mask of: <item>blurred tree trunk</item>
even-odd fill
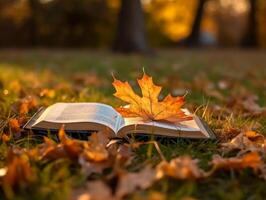
[[[201,27],[202,19],[204,15],[204,8],[206,1],[207,0],[199,0],[198,5],[196,12],[195,20],[194,21],[192,27],[191,32],[187,38],[186,37],[185,44],[187,46],[198,46],[200,43],[200,31]]]
[[[38,0],[29,0],[28,3],[29,1],[29,5],[31,13],[31,14],[30,18],[28,22],[28,26],[30,38],[29,44],[33,45],[33,46],[37,45],[37,36],[38,32],[37,27],[38,29],[37,25],[37,21],[36,23],[38,10],[39,3]]]
[[[248,26],[247,31],[242,43],[244,47],[254,47],[258,45],[257,36],[257,25],[256,21],[257,9],[257,0],[249,0],[250,8],[248,22]]]
[[[140,0],[121,0],[121,5],[120,12],[118,18],[118,24],[117,31],[114,43],[113,50],[118,52],[129,53],[133,52],[148,53],[150,52],[150,49],[148,45],[145,33],[143,13]]]

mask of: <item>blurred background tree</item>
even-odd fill
[[[117,29],[117,33],[115,38],[113,50],[120,52],[125,52],[129,53],[134,52],[139,52],[148,53],[150,50],[147,41],[146,37],[144,21],[142,8],[141,1],[139,0],[121,0],[120,12],[119,12]]]
[[[247,26],[247,30],[243,39],[243,45],[247,47],[251,47],[256,46],[258,45],[257,38],[258,34],[257,33],[257,18],[256,20],[257,14],[257,9],[258,11],[257,4],[257,0],[249,0],[250,11],[249,12]]]
[[[200,43],[200,38],[201,28],[202,20],[204,15],[205,7],[206,0],[199,0],[198,3],[197,8],[195,14],[194,20],[192,25],[190,33],[186,39],[185,40],[185,45],[190,46],[198,46]]]
[[[30,47],[34,46],[41,47],[113,47],[115,50],[125,52],[132,52],[136,51],[145,52],[149,50],[148,40],[151,47],[176,47],[181,44],[189,46],[205,46],[262,47],[266,47],[266,0],[260,0],[152,0],[37,0],[0,0],[0,46],[5,47]]]

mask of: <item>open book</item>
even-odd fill
[[[46,108],[40,109],[24,126],[25,129],[40,130],[58,130],[63,125],[65,126],[65,130],[69,132],[88,131],[92,132],[99,131],[109,131],[113,138],[121,138],[134,135],[151,135],[167,137],[201,138],[215,138],[214,134],[211,131],[201,119],[194,115],[192,120],[185,121],[175,124],[157,121],[144,121],[140,118],[124,118],[113,108],[111,106],[99,103],[57,103]],[[188,114],[190,113],[186,110],[183,110]]]

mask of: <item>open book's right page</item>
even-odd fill
[[[210,138],[210,136],[202,126],[197,116],[194,116],[192,120],[182,121],[178,123],[170,123],[158,121],[145,121],[141,118],[140,117],[128,118],[124,118],[123,122],[120,126],[120,130],[118,132],[118,136],[124,137],[125,135],[133,133],[138,134],[151,134],[164,136],[175,137],[201,138]]]

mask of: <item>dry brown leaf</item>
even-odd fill
[[[234,138],[230,141],[226,143],[222,143],[221,145],[223,149],[223,150],[228,151],[236,150],[247,151],[259,151],[264,150],[264,145],[266,141],[266,140],[264,136],[253,131],[246,131],[239,134]]]
[[[90,176],[90,175],[95,173],[98,174],[102,174],[104,170],[112,166],[112,161],[106,160],[107,161],[97,162],[93,162],[85,160],[84,157],[80,156],[78,161],[81,167],[82,171],[86,177]]]
[[[101,79],[101,77],[99,77],[96,73],[92,72],[87,74],[83,74],[85,73],[75,74],[75,76],[73,78],[75,82],[76,85],[82,85],[80,86],[88,85],[92,85],[98,87],[104,84],[104,79]]]
[[[11,138],[12,137],[8,134],[3,133],[0,138],[0,142],[1,141],[5,143],[9,142]]]
[[[260,115],[265,115],[266,113],[266,107],[262,107],[256,102],[258,99],[258,97],[257,96],[253,96],[251,95],[249,96],[245,99],[242,101],[243,108],[247,111],[251,113],[253,115],[259,116]]]
[[[125,196],[134,192],[139,189],[146,189],[152,185],[156,179],[155,172],[156,171],[149,166],[148,166],[139,172],[129,173],[120,173],[118,177],[119,177],[118,185],[116,191],[116,197],[121,198]]]
[[[229,170],[240,170],[246,168],[251,168],[255,171],[256,171],[261,168],[262,165],[263,167],[263,162],[258,152],[251,152],[246,154],[241,157],[237,157],[223,158],[218,155],[214,155],[211,162],[213,164],[213,168],[211,171],[212,173],[220,169]]]
[[[207,95],[213,97],[222,101],[225,99],[224,95],[218,90],[216,88],[214,82],[212,82],[207,78],[206,74],[198,74],[193,80],[192,88],[205,93]]]
[[[69,139],[66,134],[64,130],[64,127],[62,126],[59,131],[58,136],[59,134],[59,139],[64,149],[64,150],[70,158],[74,159],[78,159],[79,155],[82,153],[83,149],[82,147],[84,142],[82,141],[75,140],[73,139]]]
[[[112,141],[113,142],[108,142],[107,149],[108,155],[106,155],[106,150],[105,148],[101,148],[100,152],[99,152],[93,156],[100,156],[95,160],[96,157],[92,157],[94,158],[93,160],[91,156],[89,159],[86,151],[88,150],[86,148],[85,150],[85,154],[86,155],[82,154],[79,159],[79,163],[81,166],[83,171],[86,176],[90,176],[92,173],[96,173],[100,174],[102,173],[104,169],[112,167],[121,169],[120,168],[123,166],[130,164],[133,157],[133,153],[130,148],[129,145],[124,144],[120,144]],[[106,146],[106,142],[102,143],[105,144],[102,146]],[[90,154],[94,152],[90,150]],[[107,158],[105,157],[108,156]]]
[[[138,83],[141,89],[142,97],[141,97],[134,92],[132,88],[128,82],[121,82],[120,80],[114,79],[113,85],[117,91],[114,95],[125,102],[129,104],[129,107],[122,107],[117,110],[125,117],[141,117],[145,120],[164,120],[172,122],[179,122],[179,121],[191,119],[191,116],[187,116],[181,109],[181,108],[185,102],[184,96],[178,97],[174,97],[169,94],[161,101],[158,100],[158,98],[162,88],[160,86],[154,85],[152,77],[148,76],[144,73],[142,79],[138,79]]]
[[[46,146],[43,150],[40,157],[42,158],[40,159],[55,160],[62,158],[68,158],[68,156],[63,147],[60,143],[59,145],[50,146]]]
[[[15,133],[19,133],[20,131],[20,124],[18,120],[19,119],[13,118],[11,119],[9,119],[9,126],[12,132]]]
[[[77,160],[79,156],[82,152],[82,141],[73,140],[68,138],[64,130],[64,127],[62,126],[59,131],[58,134],[60,142],[59,144],[54,143],[50,138],[44,137],[44,144],[43,144],[39,146],[40,154],[41,159],[55,160],[61,158],[67,158],[75,160]]]
[[[85,145],[85,148],[83,154],[86,159],[97,162],[101,162],[107,160],[109,155],[108,150],[107,152],[106,146],[109,140],[109,134],[104,132],[96,132],[98,133],[94,133],[89,137],[89,141],[83,145]]]
[[[19,114],[22,115],[28,114],[28,112],[32,109],[37,107],[37,102],[36,98],[35,98],[31,96],[30,96],[26,98],[21,100],[21,101],[19,105]]]
[[[122,144],[121,146],[120,144],[117,150],[116,157],[119,161],[121,163],[125,163],[129,164],[131,162],[131,158],[132,159],[134,154],[133,154],[132,150],[129,145]]]
[[[111,189],[102,181],[100,180],[95,180],[97,181],[92,181],[88,182],[84,188],[80,188],[73,191],[70,200],[119,200],[119,199],[113,196],[112,193]]]
[[[59,144],[54,143],[50,138],[44,137],[44,143],[38,146],[39,152],[41,159],[54,160],[60,158],[66,158],[77,161],[81,157],[87,161],[96,162],[102,162],[107,160],[109,156],[106,146],[109,140],[108,137],[108,133],[105,134],[104,132],[94,133],[89,137],[89,141],[85,141],[72,139],[67,136],[64,130],[63,126],[59,129],[58,135],[60,142]]]
[[[266,107],[262,107],[257,103],[258,99],[258,96],[249,92],[244,89],[242,89],[236,94],[235,94],[228,99],[227,105],[229,108],[233,108],[238,111],[242,112],[245,116],[264,116],[266,113]]]
[[[156,168],[157,173],[156,175],[158,179],[165,177],[169,177],[177,179],[195,179],[202,178],[204,175],[204,171],[203,171],[197,166],[198,160],[192,159],[191,157],[187,156],[182,156],[171,160],[170,162],[164,161],[161,162]]]
[[[20,187],[26,187],[26,186],[34,181],[36,177],[34,172],[30,165],[28,157],[24,154],[20,155],[17,155],[13,150],[9,150],[7,157],[8,162],[7,165],[7,169],[6,173],[3,177],[3,185],[5,192],[9,192],[11,188]]]

